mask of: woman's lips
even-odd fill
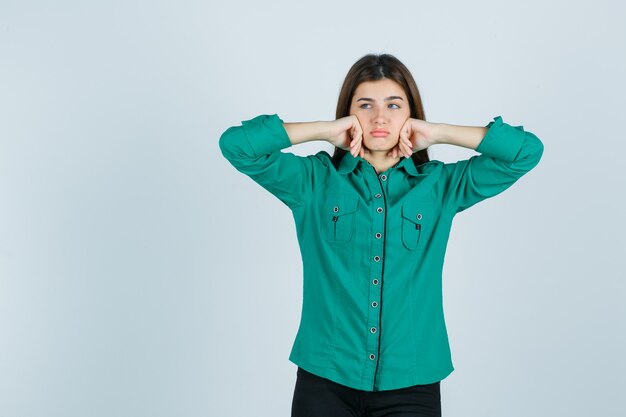
[[[377,137],[384,137],[389,135],[389,132],[381,130],[373,130],[375,131],[371,131],[372,136]]]

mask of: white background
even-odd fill
[[[333,119],[339,88],[351,64],[366,53],[392,53],[410,68],[422,93],[427,121],[484,126],[497,115],[538,135],[546,148],[540,164],[503,194],[478,204],[455,218],[444,270],[444,305],[456,371],[442,382],[442,404],[445,417],[621,416],[626,378],[624,169],[626,92],[625,7],[614,1],[456,1],[333,1],[297,2],[0,1],[0,415],[9,417],[212,416],[289,416],[296,372],[288,357],[300,319],[302,279],[301,261],[291,212],[281,202],[231,166],[219,153],[218,138],[225,129],[260,114],[278,114],[287,122]],[[467,149],[437,144],[430,157],[451,162],[475,154]],[[302,155],[333,149],[327,142],[311,142],[284,150]]]

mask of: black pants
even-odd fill
[[[399,417],[441,417],[440,382],[423,385],[418,385],[394,390],[369,392],[350,388],[313,374],[298,367],[297,376],[292,405],[291,417],[384,417],[388,416]]]

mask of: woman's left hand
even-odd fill
[[[406,121],[400,131],[398,144],[387,154],[387,156],[396,157],[401,155],[409,158],[415,152],[426,149],[434,143],[436,124],[430,123],[420,119],[409,118]]]

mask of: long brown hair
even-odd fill
[[[350,111],[350,105],[356,89],[361,82],[376,81],[383,79],[390,79],[398,83],[403,89],[409,100],[411,118],[426,120],[421,99],[417,86],[410,72],[404,64],[391,54],[368,54],[359,59],[350,69],[345,78],[339,95],[336,112],[336,119],[348,116]],[[412,159],[416,166],[430,161],[426,148],[414,153]],[[333,162],[337,167],[343,156],[349,151],[336,147],[332,156]]]

